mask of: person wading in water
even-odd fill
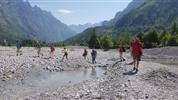
[[[93,49],[92,50],[91,55],[92,59],[92,63],[95,64],[96,62],[97,51]]]

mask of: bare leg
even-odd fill
[[[62,60],[63,61],[65,56],[66,55],[63,55]]]
[[[19,50],[20,54],[21,57],[22,54],[22,50]]]
[[[138,72],[139,63],[138,59],[136,65],[136,69]]]
[[[17,49],[16,54],[16,56],[18,56],[20,51],[21,50]]]
[[[122,62],[122,57],[123,59],[122,55],[122,52],[120,52],[120,58]]]
[[[124,57],[123,56],[123,52],[120,52],[120,57],[121,61],[125,61]]]
[[[133,70],[137,69],[136,68],[137,62],[136,58],[133,62],[134,66]]]
[[[66,59],[68,60],[68,55],[66,55]]]

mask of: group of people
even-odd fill
[[[138,39],[140,38],[135,37],[132,41],[130,47],[131,56],[133,57],[133,61],[130,63],[128,64],[130,65],[134,65],[133,70],[137,72],[138,72],[139,62],[141,61],[141,57],[143,54],[142,47],[143,49],[143,43]],[[123,44],[121,43],[120,42],[118,46],[119,50],[120,58],[121,63],[123,61],[125,61],[125,57],[124,59],[123,54],[126,50]],[[92,49],[91,56],[93,65],[94,64],[96,63],[97,51],[94,49]],[[17,56],[20,55],[22,55],[22,51],[20,50],[22,46],[21,42],[17,41],[16,43],[17,51]],[[63,48],[65,49],[63,50],[64,54],[62,58],[62,62],[66,57],[66,60],[68,60],[68,50],[67,48]],[[39,42],[37,42],[37,50],[38,58],[40,55],[44,55],[41,52],[41,46]],[[55,51],[55,47],[51,45],[50,47],[49,45],[50,49],[50,57],[52,57],[53,56]],[[84,52],[82,55],[84,58],[85,59],[86,59],[88,54],[88,51],[85,47]]]
[[[17,52],[16,55],[19,56],[20,55],[21,57],[22,53],[22,49],[21,51],[22,45],[23,44],[19,41],[16,41]],[[42,47],[38,41],[37,40],[36,50],[37,48],[37,53],[38,57],[43,56],[42,52],[41,54],[41,49]],[[92,61],[93,64],[97,63],[96,62],[97,51],[93,49],[91,53]],[[49,45],[50,51],[49,50],[50,58],[51,58],[54,56],[55,48],[52,44],[50,47]],[[62,61],[64,61],[64,59],[68,60],[68,49],[66,48],[65,47],[63,51],[64,53],[64,54],[62,58]],[[88,51],[85,47],[84,52],[82,56],[85,58],[83,59],[86,59],[88,54]]]
[[[22,49],[21,51],[22,46],[22,42],[18,41],[16,41],[16,47],[17,49],[16,56],[21,56],[22,54]],[[44,55],[41,53],[41,49],[42,47],[38,41],[37,42],[36,46],[38,58],[39,57]],[[52,58],[54,55],[55,49],[56,48],[52,45],[49,46],[50,49],[49,54],[50,54],[50,58]],[[66,48],[64,48],[63,52],[64,50],[64,54],[62,58],[62,62],[65,58],[68,60],[68,49]]]
[[[91,55],[92,59],[92,63],[95,64],[96,63],[97,51],[94,49],[92,49]],[[84,59],[86,59],[87,58],[88,52],[86,48],[85,47],[83,55]]]
[[[135,37],[132,41],[130,47],[131,56],[133,57],[133,61],[127,64],[130,65],[134,65],[133,70],[133,71],[138,72],[139,64],[140,60],[141,62],[141,57],[143,54],[143,50],[142,52],[143,47],[143,43],[138,39],[140,38]],[[123,52],[125,52],[126,51],[124,46],[121,42],[118,47],[119,48],[120,58],[121,60],[119,61],[125,61],[125,58],[123,56]]]

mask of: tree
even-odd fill
[[[121,42],[124,44],[130,45],[131,39],[131,35],[128,33],[122,33],[124,34],[120,34],[116,41],[118,42],[116,43]]]
[[[104,49],[107,50],[113,47],[113,42],[111,37],[106,33],[102,36],[101,41],[101,43]]]
[[[176,23],[175,22],[172,26],[171,34],[174,35],[178,35],[178,28]]]
[[[142,41],[143,41],[144,34],[145,33],[141,32],[136,36]]]
[[[167,37],[167,32],[164,30],[160,35],[159,37],[161,45],[160,43],[161,46],[166,46],[167,39],[166,35]]]
[[[89,48],[97,48],[95,49],[101,48],[100,40],[99,39],[97,35],[95,30],[93,30],[93,32],[89,40],[89,44],[88,42]]]
[[[158,33],[154,30],[152,30],[146,34],[143,39],[144,44],[146,48],[158,47],[156,46],[158,46],[160,42],[159,40]]]
[[[178,42],[176,37],[174,36],[170,36],[168,39],[167,45],[170,46],[178,46]]]

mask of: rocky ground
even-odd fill
[[[159,63],[171,65],[178,65],[178,47],[165,47],[163,48],[159,49],[161,48],[149,49],[148,49],[144,51],[145,53],[143,57],[144,61],[156,62]]]
[[[61,62],[62,56],[62,49],[57,47],[54,57],[49,58],[48,48],[43,48],[42,50],[43,56],[39,57],[36,56],[36,49],[32,48],[23,48],[23,56],[15,56],[15,47],[0,47],[0,66],[1,70],[0,75],[0,99],[5,100],[178,100],[178,73],[178,68],[176,64],[177,55],[171,52],[178,50],[178,48],[174,47],[170,47],[158,49],[154,49],[146,50],[144,52],[143,60],[140,65],[139,72],[134,74],[132,71],[132,65],[127,65],[125,64],[133,60],[127,52],[124,56],[127,58],[127,62],[119,62],[119,56],[117,50],[112,50],[105,52],[101,50],[98,50],[97,64],[91,64],[90,55],[88,56],[87,60],[84,60],[81,55],[82,55],[83,49],[80,48],[70,47],[69,57],[69,61]],[[83,70],[86,68],[92,68],[99,67],[104,68],[105,73],[101,76],[84,80],[73,83],[72,79],[67,83],[61,85],[58,81],[50,82],[53,80],[49,78],[49,85],[45,85],[40,78],[36,78],[42,73],[46,75],[50,75],[56,73],[68,72],[74,75],[73,71],[78,71]],[[167,65],[160,64],[155,60],[165,57],[164,59],[159,59],[159,61],[168,62]],[[168,66],[173,63],[167,60],[171,58],[166,58],[170,57],[174,59],[174,66]],[[37,87],[31,87],[38,83]]]

